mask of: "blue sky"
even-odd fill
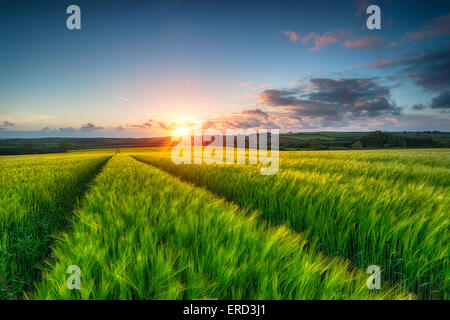
[[[203,120],[209,127],[278,128],[284,131],[450,130],[450,70],[450,3],[443,1],[230,1],[96,1],[0,1],[0,32],[2,43],[0,54],[0,137],[85,136],[145,137],[170,134],[176,127],[194,120]],[[81,30],[67,30],[66,25],[66,7],[76,3],[81,9]],[[366,26],[366,7],[376,3],[381,9],[381,30],[368,30]]]

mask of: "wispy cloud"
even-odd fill
[[[83,124],[80,129],[80,130],[84,131],[88,131],[101,130],[103,129],[103,127],[97,126],[90,122],[89,123]]]
[[[116,99],[130,103],[132,102],[130,99],[122,96],[113,95],[112,97]]]
[[[450,36],[450,14],[436,17],[422,25],[421,28],[411,33],[407,33],[406,37],[415,40],[421,40],[428,37]]]
[[[382,69],[392,68],[396,73],[398,77],[408,78],[420,87],[430,92],[439,92],[447,90],[450,86],[450,45],[442,48],[420,52],[398,55],[389,59],[385,59],[369,64],[370,67]]]
[[[287,30],[287,31],[282,32],[293,42],[297,42],[299,40],[300,34],[298,34],[295,32]]]
[[[335,31],[327,31],[323,33],[312,31],[308,33],[304,34],[299,32],[295,32],[290,30],[282,32],[293,42],[300,42],[305,45],[312,43],[315,45],[309,49],[312,51],[316,51],[332,44],[337,43],[346,38],[350,36],[353,32],[349,30],[339,29]]]
[[[352,40],[350,39],[344,42],[344,46],[347,48],[352,48],[352,49],[356,48],[361,49],[374,48],[378,48],[382,46],[384,42],[381,38],[377,37],[366,37],[368,36]]]
[[[125,126],[126,128],[139,129],[152,129],[160,131],[161,130],[173,130],[177,125],[176,123],[172,122],[159,121],[154,119],[150,119],[140,124],[134,124]]]
[[[19,127],[22,125],[30,123],[37,122],[44,120],[48,120],[53,118],[52,116],[40,114],[35,114],[24,112],[18,112],[8,115],[0,115],[0,126],[7,127]]]
[[[3,121],[2,125],[5,127],[14,127],[16,124],[12,122],[5,120],[7,121]]]
[[[318,34],[314,32],[311,32],[302,38],[302,43],[307,43],[311,40],[315,45],[309,50],[318,50],[324,47],[334,43],[339,42],[339,38],[337,34],[337,33],[329,31],[328,31],[323,34]]]

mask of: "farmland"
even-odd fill
[[[294,231],[306,233],[310,239],[317,242],[320,249],[331,256],[344,256],[362,268],[372,264],[383,266],[385,276],[391,280],[405,285],[408,291],[417,293],[420,298],[434,298],[446,296],[449,283],[448,270],[449,187],[450,182],[449,151],[429,151],[410,151],[297,152],[281,152],[280,169],[277,175],[266,177],[260,176],[258,168],[245,165],[237,166],[218,165],[214,166],[176,166],[170,160],[169,153],[164,159],[160,154],[150,153],[135,155],[136,159],[156,166],[199,186],[205,187],[215,193],[246,208],[257,210],[261,213],[260,218],[273,225],[284,224]]]
[[[348,299],[447,299],[449,285],[448,254],[450,149],[346,151],[324,151],[280,152],[280,171],[274,176],[261,176],[257,165],[174,165],[169,150],[161,148],[131,148],[114,155],[111,149],[51,155],[1,157],[0,233],[0,298],[7,299]],[[369,290],[366,286],[367,275],[364,270],[370,265],[378,265],[382,270],[382,290]],[[72,264],[80,267],[82,274],[81,289],[72,291],[67,288],[67,268]]]
[[[4,157],[0,158],[0,298],[7,299],[14,299],[20,297],[23,291],[32,287],[35,281],[39,280],[39,273],[36,267],[51,252],[49,247],[52,242],[52,234],[62,230],[70,219],[72,209],[83,195],[89,181],[107,160],[108,156],[101,152],[72,155],[65,155]]]

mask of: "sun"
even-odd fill
[[[190,130],[185,126],[178,126],[174,131],[174,135],[177,136],[185,136],[189,134]]]

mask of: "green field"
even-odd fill
[[[259,165],[174,165],[169,151],[160,148],[124,149],[117,156],[110,150],[85,151],[58,155],[10,156],[0,157],[0,246],[0,298],[9,299],[355,299],[448,299],[449,279],[448,251],[450,164],[450,149],[280,152],[280,171],[275,176],[261,176]],[[368,275],[365,271],[369,265],[378,265],[382,270],[382,290],[370,290],[365,286]],[[81,271],[81,288],[72,290],[67,287],[67,266],[78,265]]]
[[[31,289],[36,281],[40,279],[39,265],[50,253],[50,246],[52,242],[52,234],[60,231],[69,224],[73,208],[83,196],[89,182],[101,168],[110,156],[102,152],[92,152],[76,154],[36,156],[6,156],[0,158],[0,298],[7,299],[13,299],[21,297],[24,290]]]

